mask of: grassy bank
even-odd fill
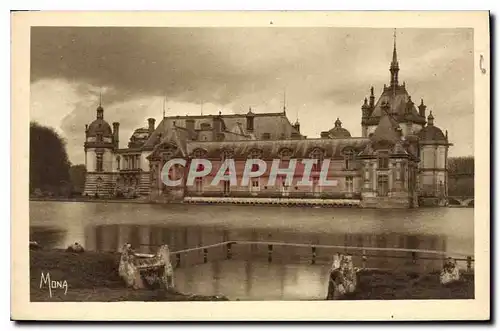
[[[60,250],[31,250],[30,255],[30,296],[32,301],[104,301],[108,302],[117,301],[188,301],[227,300],[226,298],[182,294],[174,291],[150,290],[136,290],[125,288],[123,281],[118,275],[119,254],[115,253],[93,252],[86,252],[82,254],[71,253]],[[54,289],[50,298],[47,286],[40,287],[42,271],[46,276],[49,272],[51,280],[66,280],[68,287],[67,293],[62,289]]]
[[[86,252],[82,254],[70,253],[59,250],[31,250],[30,255],[30,295],[32,301],[182,301],[228,300],[225,298],[206,296],[189,295],[171,291],[166,292],[161,290],[139,290],[127,289],[118,275],[119,254],[115,253],[93,252]],[[348,300],[444,299],[474,299],[474,278],[472,274],[463,275],[462,280],[456,283],[444,286],[439,283],[439,277],[438,273],[422,274],[410,273],[402,271],[388,271],[367,270],[359,272],[359,288],[343,299]],[[66,280],[68,284],[68,290],[65,295],[63,289],[52,290],[52,297],[49,296],[49,289],[45,286],[40,290],[41,273],[50,273],[51,280]]]

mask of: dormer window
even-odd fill
[[[291,150],[287,148],[283,148],[279,153],[279,155],[282,161],[286,161],[290,160],[290,159],[292,155],[292,150]]]
[[[225,161],[225,160],[233,158],[233,156],[234,154],[232,150],[223,150],[221,154],[221,161]]]
[[[315,172],[320,171],[324,155],[322,150],[318,148],[315,148],[310,152],[309,157],[312,159],[317,161],[315,162],[317,163],[313,164],[312,171]]]
[[[198,149],[200,148],[196,149],[195,149],[193,153],[194,158],[199,159],[204,157],[206,153],[205,152],[203,149]]]
[[[260,159],[262,156],[262,151],[258,149],[252,149],[249,154],[248,157],[250,159]]]

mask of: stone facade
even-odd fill
[[[377,101],[373,86],[361,109],[361,137],[353,137],[337,117],[332,129],[321,132],[320,138],[308,138],[301,134],[299,122],[290,123],[285,110],[274,113],[254,113],[250,108],[247,113],[237,114],[164,117],[157,127],[154,119],[148,119],[148,126],[134,131],[126,148],[119,148],[118,135],[120,123],[113,123],[113,129],[103,119],[103,109],[99,104],[96,120],[86,127],[85,153],[86,157],[87,177],[84,194],[103,197],[132,197],[160,201],[197,201],[232,198],[242,203],[247,199],[266,199],[283,201],[292,199],[342,201],[349,199],[355,201],[351,205],[372,208],[411,208],[427,204],[444,205],[447,196],[448,174],[447,155],[450,144],[447,135],[435,126],[432,111],[426,119],[426,105],[421,101],[418,107],[413,103],[404,83],[399,85],[399,67],[395,43],[390,67],[391,79],[389,85],[385,85]],[[207,176],[195,179],[192,185],[185,184],[191,160],[200,158],[211,160],[213,169]],[[279,176],[274,183],[269,184],[269,170],[274,159],[279,159],[279,168],[287,168],[292,160],[297,160],[297,169],[290,183]],[[260,176],[242,184],[241,177],[247,159],[262,159],[268,169]],[[234,159],[237,182],[224,181],[210,186],[219,167],[227,159]],[[163,165],[172,158],[180,158],[186,161],[186,166],[173,166],[168,174],[169,178],[182,180],[182,185],[168,188],[161,179]],[[303,176],[303,159],[316,159],[319,163],[312,169],[310,186],[297,185]],[[320,168],[329,161],[326,178],[336,184],[322,187],[319,183]]]

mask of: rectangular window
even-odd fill
[[[254,192],[259,191],[260,189],[260,182],[258,178],[253,178],[251,182],[251,191]]]
[[[378,186],[378,196],[387,196],[388,194],[388,176],[386,175],[379,175],[377,180]]]
[[[223,188],[224,195],[228,195],[230,192],[230,181],[224,181]]]
[[[313,193],[320,193],[319,178],[320,177],[313,177],[312,181],[313,189]]]
[[[346,191],[352,193],[354,190],[353,181],[353,177],[351,176],[347,176],[345,180],[346,184]]]
[[[345,170],[354,170],[355,168],[354,160],[355,158],[355,154],[353,150],[346,150],[348,151],[344,151],[344,166]]]
[[[283,180],[282,183],[282,195],[284,196],[288,196],[289,194],[289,186],[287,185],[285,180]]]
[[[96,154],[96,171],[98,172],[102,172],[103,170],[103,155],[101,153],[97,153],[99,154]]]
[[[381,169],[388,169],[389,167],[389,156],[387,152],[380,152],[378,156],[378,168]]]
[[[197,193],[202,193],[203,191],[203,182],[202,178],[196,178],[195,184],[196,186],[195,188]]]

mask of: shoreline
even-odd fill
[[[30,301],[35,302],[55,301],[76,302],[102,302],[135,301],[151,302],[156,301],[245,301],[245,299],[229,299],[225,296],[188,294],[170,290],[153,289],[135,290],[126,287],[118,274],[118,267],[120,256],[119,252],[97,252],[89,251],[82,253],[73,253],[58,249],[30,249]],[[435,272],[423,274],[399,271],[375,270],[362,270],[358,272],[359,278],[358,289],[341,300],[390,300],[413,299],[474,299],[474,274],[463,273],[462,278],[459,282],[445,286],[439,283],[439,275]],[[52,281],[67,282],[67,293],[61,288],[52,289],[50,294],[48,286],[42,286],[42,272],[46,278],[49,273]]]
[[[371,207],[362,208],[357,206],[344,206],[338,205],[334,206],[324,205],[305,205],[277,204],[244,204],[223,202],[215,203],[211,203],[175,201],[159,201],[135,199],[104,199],[82,198],[36,198],[30,197],[28,201],[33,202],[77,202],[100,203],[124,203],[135,204],[158,205],[201,205],[206,206],[210,205],[243,206],[262,206],[295,208],[299,207],[302,208],[306,207],[311,208],[322,208],[335,209],[340,208],[365,210],[379,209]],[[475,208],[472,206],[447,205],[449,206],[424,206],[412,209],[446,208]]]

